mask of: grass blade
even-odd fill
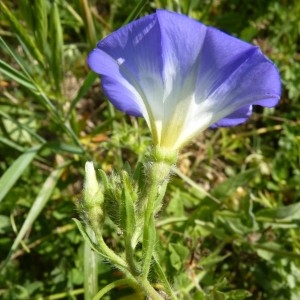
[[[26,233],[39,215],[49,199],[55,187],[65,168],[66,164],[52,171],[51,173],[44,183],[28,214],[28,215],[23,224],[12,246],[8,255],[5,260],[1,265],[1,269],[5,267],[13,253],[17,248],[22,241]]]
[[[28,150],[16,159],[14,163],[10,166],[2,176],[0,179],[0,202],[1,202],[8,192],[18,179],[23,173],[26,168],[31,162],[34,159],[41,147],[41,145],[39,145]]]
[[[55,0],[52,4],[50,16],[50,28],[51,36],[50,45],[52,56],[51,58],[52,62],[50,66],[55,85],[57,94],[61,97],[61,85],[63,81],[63,33],[60,19],[59,10]]]
[[[75,98],[71,102],[69,110],[67,114],[67,119],[69,118],[76,105],[81,98],[87,93],[93,84],[94,82],[98,77],[99,76],[95,73],[91,71],[92,72],[89,72],[79,90]]]
[[[29,51],[32,56],[40,63],[44,66],[44,60],[43,56],[36,46],[28,33],[24,28],[19,22],[16,17],[12,14],[8,8],[3,2],[4,1],[0,1],[0,9],[5,19],[6,18],[7,19],[11,26],[11,31],[16,33],[20,38]]]
[[[20,152],[24,152],[26,150],[23,147],[12,141],[4,137],[1,137],[0,135],[0,143],[4,144],[5,145],[10,148],[14,149]]]
[[[147,4],[148,0],[141,0],[136,6],[134,9],[127,18],[123,24],[124,25],[125,25],[130,22],[137,18],[140,14],[146,4]]]
[[[4,61],[0,60],[0,72],[5,76],[16,82],[35,93],[37,92],[37,91],[34,85],[30,82],[28,80],[23,74],[10,66],[6,63]],[[1,45],[1,40],[0,43]]]
[[[18,246],[26,233],[38,216],[46,204],[50,197],[56,185],[64,170],[64,167],[60,167],[51,172],[51,173],[44,183],[28,214],[28,215],[19,232],[11,248],[11,252],[12,252],[17,249]]]
[[[47,9],[47,1],[43,0],[36,0],[34,3],[35,11],[34,15],[36,32],[36,39],[39,46],[43,53],[46,53],[47,43],[47,37],[48,33],[47,32],[48,28]]]
[[[84,17],[85,24],[85,28],[87,28],[87,33],[89,44],[93,47],[96,45],[97,41],[96,32],[95,28],[91,11],[90,7],[87,0],[81,0],[80,3],[81,7]]]

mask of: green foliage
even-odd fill
[[[89,159],[108,174],[114,169],[128,171],[125,161],[132,167],[139,166],[151,141],[143,120],[126,117],[107,103],[99,87],[98,79],[86,66],[86,55],[102,37],[138,16],[153,12],[157,8],[166,8],[185,13],[205,23],[257,44],[277,64],[282,76],[283,96],[280,104],[275,110],[257,111],[245,125],[229,129],[209,130],[181,153],[178,165],[170,181],[164,206],[157,225],[159,242],[156,246],[156,258],[151,267],[151,272],[166,273],[172,287],[181,299],[300,299],[300,245],[299,232],[300,210],[300,124],[297,119],[300,111],[299,15],[300,11],[299,1],[248,1],[238,0],[222,1],[190,0],[78,1],[9,1],[0,1],[1,14],[0,105],[0,299],[83,299],[85,274],[89,271],[98,281],[99,288],[109,285],[104,299],[139,299],[119,273],[101,259],[89,269],[93,258],[83,245],[93,245],[93,241],[86,236],[85,242],[72,219],[79,216],[76,206],[82,197],[84,162]],[[104,224],[103,235],[106,242],[113,249],[125,247],[123,238],[112,231],[113,222],[117,223],[119,217],[113,213],[118,204],[114,196],[118,191],[116,186],[107,197],[107,213],[112,216],[112,222]],[[136,192],[133,188],[130,193],[123,193],[123,209],[120,214],[130,214]],[[120,224],[122,229],[135,227],[134,219],[132,223]],[[136,180],[143,171],[140,166],[135,174],[129,174]],[[119,183],[128,184],[125,174]],[[102,184],[107,179],[102,172]]]

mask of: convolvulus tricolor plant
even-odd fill
[[[134,171],[127,169],[109,178],[100,170],[101,184],[98,183],[92,162],[86,162],[86,176],[84,198],[82,205],[84,226],[78,224],[85,237],[88,238],[84,228],[90,228],[96,236],[96,242],[91,244],[96,251],[124,273],[123,282],[142,292],[151,299],[178,299],[162,270],[156,251],[157,239],[155,217],[161,207],[170,173],[171,167],[176,164],[178,151],[196,136],[209,127],[234,126],[246,121],[251,114],[253,104],[271,108],[278,103],[280,96],[280,79],[278,71],[272,62],[262,54],[259,48],[228,35],[214,28],[206,26],[183,15],[163,10],[159,10],[154,13],[131,23],[118,30],[99,42],[97,46],[88,56],[88,64],[92,70],[101,75],[102,88],[107,97],[116,108],[130,115],[144,117],[152,134],[153,146],[147,160]],[[124,241],[124,253],[116,253],[106,245],[102,235],[102,229],[105,218],[110,218],[121,233],[121,237]],[[159,288],[154,288],[153,283],[160,283]],[[102,296],[101,290],[97,297]],[[149,273],[151,268],[151,279]]]

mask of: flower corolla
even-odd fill
[[[211,27],[206,26],[184,15],[164,10],[157,10],[156,13],[148,15],[130,23],[111,34],[98,43],[97,47],[88,55],[88,64],[92,70],[101,75],[101,83],[105,94],[115,107],[130,115],[144,117],[150,129],[154,144],[159,147],[168,150],[176,150],[180,148],[208,127],[231,126],[245,122],[251,114],[253,105],[272,107],[279,103],[281,88],[280,77],[277,69],[271,61],[263,55],[259,48],[229,35]]]

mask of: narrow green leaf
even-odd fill
[[[11,140],[4,137],[1,137],[0,135],[0,143],[1,143],[20,152],[25,152],[25,149],[16,143],[12,141]]]
[[[205,195],[207,197],[212,200],[216,203],[222,203],[217,198],[213,196],[204,189],[203,187],[192,180],[187,176],[184,174],[178,169],[173,167],[172,170],[172,172],[179,176],[182,180],[188,184],[201,194]]]
[[[20,56],[20,55],[15,52],[5,41],[5,40],[0,37],[0,44],[13,58],[20,67],[24,74],[25,74],[25,78],[31,82],[37,88],[36,84],[30,74],[32,72],[28,72],[28,65],[24,63],[24,62]],[[20,74],[24,76],[21,72],[17,71]]]
[[[93,84],[94,82],[98,77],[99,76],[95,73],[91,71],[90,71],[86,77],[79,90],[75,98],[71,102],[69,110],[67,114],[67,117],[68,119],[74,109],[79,100],[86,94]]]
[[[93,242],[87,233],[81,222],[77,219],[76,218],[72,218],[72,219],[75,223],[77,225],[78,229],[80,232],[85,242],[87,242],[91,249],[92,249],[102,257],[106,257],[103,253],[98,250]]]
[[[50,22],[50,33],[51,37],[50,41],[51,55],[52,53],[50,69],[51,68],[52,75],[58,95],[61,95],[61,85],[63,81],[63,33],[60,19],[59,10],[56,1],[53,1],[51,5]]]
[[[45,144],[45,148],[46,146],[47,148],[55,151],[56,152],[60,151],[63,152],[74,154],[83,154],[84,152],[85,151],[81,148],[77,146],[72,145],[61,142],[49,142]]]
[[[131,279],[123,278],[125,279],[120,279],[109,284],[102,288],[95,296],[92,300],[98,300],[102,299],[103,296],[111,290],[117,287],[125,285],[125,286],[129,285],[130,286],[136,287],[136,285]],[[134,299],[139,300],[144,299],[144,295],[141,293],[136,292],[138,293],[134,295],[131,295],[131,297],[135,297],[131,299]],[[125,299],[124,296],[123,298]]]
[[[19,71],[18,71],[7,64],[4,61],[0,60],[0,71],[3,75],[25,87],[35,93],[37,92],[36,87]],[[1,41],[1,37],[0,39]]]
[[[80,0],[80,3],[83,15],[84,15],[85,27],[87,31],[87,35],[89,43],[93,48],[96,45],[97,41],[96,32],[95,28],[92,14],[88,0]]]
[[[16,33],[20,38],[31,54],[34,58],[38,60],[38,62],[44,65],[44,60],[43,56],[39,50],[34,43],[32,39],[28,33],[20,23],[13,13],[12,14],[6,5],[5,5],[3,1],[0,1],[0,9],[5,19],[10,23],[11,27],[11,31]]]
[[[26,233],[32,225],[41,212],[44,207],[52,194],[56,186],[59,179],[64,171],[64,167],[60,167],[51,172],[51,173],[48,177],[44,183],[31,208],[13,244],[11,248],[11,252],[15,251],[24,237]]]
[[[137,18],[140,14],[146,4],[147,4],[148,0],[140,0],[139,2],[132,11],[123,24],[123,26]]]
[[[45,143],[45,139],[39,135],[27,125],[20,122],[17,119],[13,118],[9,115],[1,111],[0,112],[0,116],[1,116],[5,119],[9,120],[13,124],[20,130],[20,135],[22,135],[26,132],[27,133],[32,137],[34,137],[37,141],[38,142],[42,144]],[[10,133],[11,135],[11,132]],[[12,139],[12,136],[11,137]]]
[[[7,45],[5,41],[0,37],[0,45],[8,51],[9,53],[20,67],[25,75],[25,76],[21,73],[11,68],[6,64],[7,63],[2,62],[2,66],[4,63],[6,68],[9,67],[9,69],[7,73],[7,75],[14,76],[14,75],[18,77],[14,78],[21,84],[26,87],[31,91],[38,96],[38,99],[41,103],[52,115],[55,121],[62,124],[64,126],[65,126],[63,121],[60,122],[61,119],[57,111],[57,110],[41,88],[35,81],[31,76],[27,70],[27,66],[22,62],[18,56],[9,45]],[[1,67],[0,70],[2,70]],[[14,79],[13,77],[11,78]],[[20,81],[17,80],[19,79]],[[23,80],[24,82],[21,81]]]
[[[0,179],[0,202],[1,202],[11,188],[23,173],[26,168],[36,156],[42,145],[39,145],[28,150],[16,159],[14,163],[10,166],[2,176]]]
[[[12,56],[32,83],[36,90],[37,91],[34,91],[37,96],[37,98],[46,109],[50,112],[51,116],[56,123],[60,125],[67,134],[71,137],[74,142],[78,147],[82,148],[77,136],[76,135],[69,125],[62,117],[57,109],[52,103],[46,94],[40,86],[32,79],[30,75],[27,71],[26,67],[20,60],[11,48],[6,44],[4,40],[0,37],[0,45],[3,45]]]
[[[290,259],[295,259],[300,260],[300,254],[294,252],[283,250],[281,249],[282,245],[277,244],[270,242],[266,242],[268,243],[258,244],[254,244],[250,245],[255,249],[259,249],[271,252],[272,253],[279,256]]]
[[[257,220],[258,219],[263,219],[280,220],[289,221],[296,220],[300,220],[300,202],[297,203],[277,208],[265,209],[260,210],[256,215]]]
[[[34,13],[35,27],[36,33],[35,31],[37,43],[44,54],[45,52],[46,54],[47,44],[47,39],[48,31],[47,33],[48,28],[47,9],[47,1],[43,0],[38,0],[34,1],[34,9],[35,7]]]
[[[154,250],[153,257],[153,261],[154,269],[156,273],[171,297],[172,300],[174,300],[178,298],[174,295],[173,290],[168,280],[164,271],[159,262],[158,256],[156,252]]]

